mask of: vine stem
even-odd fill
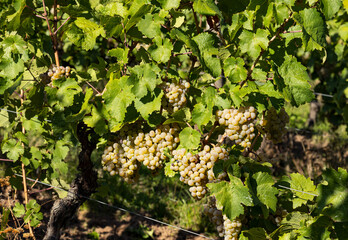
[[[247,78],[240,83],[240,88],[242,88],[245,83],[249,80],[252,80],[251,76],[253,72],[254,69],[259,61],[261,57],[265,51],[276,38],[279,37],[280,34],[284,32],[284,28],[286,24],[292,18],[293,12],[291,12],[288,18],[284,20],[284,21],[282,24],[277,30],[274,36],[270,39],[266,48],[265,49],[261,49],[260,53],[253,63],[250,69],[247,74]]]
[[[200,33],[200,30],[197,16],[196,12],[195,12],[192,4],[191,3],[191,7],[194,17],[196,28],[198,33]]]
[[[23,162],[22,163],[21,165],[22,171],[23,186],[25,202],[25,206],[27,206],[28,202],[28,192],[26,178],[25,166]],[[33,230],[30,223],[30,219],[28,222],[28,227],[31,237],[35,240],[36,240],[35,236],[34,235]],[[24,91],[25,90],[21,89],[21,94],[20,92],[21,100],[21,105],[23,105],[24,101]],[[25,129],[22,123],[22,133],[25,134]],[[22,143],[22,147],[24,148],[24,143]]]
[[[58,45],[57,36],[56,32],[53,32],[49,22],[48,16],[46,8],[45,0],[41,1],[43,2],[44,13],[43,15],[45,18],[50,35],[53,45],[55,60],[57,68],[58,67],[60,67],[58,49]],[[54,0],[54,29],[57,30],[57,0]]]

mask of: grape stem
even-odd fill
[[[259,131],[256,137],[255,137],[250,147],[245,150],[242,154],[244,157],[247,157],[252,150],[257,141],[257,140],[261,134]]]

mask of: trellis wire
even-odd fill
[[[70,191],[60,187],[51,185],[28,177],[25,178],[30,181],[39,183],[45,186],[58,189],[66,192],[69,194],[74,194],[78,196],[86,199],[114,209],[129,213],[136,216],[141,217],[148,220],[177,229],[190,234],[202,237],[208,239],[214,240],[214,239],[197,233],[186,229],[181,228],[177,226],[167,223],[161,221],[153,218],[152,217],[148,217],[132,211],[128,210],[127,209],[112,205],[89,197],[74,193],[71,193]],[[22,177],[22,175],[15,173],[13,174],[20,177]]]
[[[0,108],[0,110],[2,110],[6,111],[10,113],[17,114],[17,115],[21,113],[16,111],[6,109],[4,108]],[[40,119],[37,117],[32,117],[37,120],[41,123]],[[43,121],[52,122],[51,120],[44,119],[46,120]]]
[[[281,185],[276,185],[276,186],[286,189],[302,193],[314,196],[318,197],[317,196],[319,195],[311,193],[295,189]]]

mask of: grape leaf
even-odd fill
[[[130,83],[129,84],[133,85],[132,89],[132,93],[138,98],[140,99],[148,94],[148,92],[153,92],[156,86],[162,82],[159,76],[159,74],[160,70],[158,66],[154,64],[153,65],[149,64],[142,64],[136,66],[129,70],[132,74],[128,81]]]
[[[11,14],[13,15],[8,15],[6,20],[9,22],[8,27],[8,29],[15,30],[16,30],[20,27],[21,23],[21,16],[26,6],[26,0],[18,0],[20,1],[15,1],[15,3],[10,4],[14,6],[15,13]]]
[[[91,116],[85,116],[83,120],[85,124],[89,127],[94,128],[94,130],[97,134],[102,135],[102,134],[107,133],[108,129],[106,123],[104,119],[105,118],[101,108],[102,108],[102,106],[98,106],[100,107],[98,108],[93,105],[92,107]]]
[[[24,148],[21,143],[22,142],[15,140],[17,139],[10,139],[6,141],[3,141],[2,148],[1,148],[3,153],[8,153],[6,154],[8,158],[15,161],[19,159],[19,157],[23,155],[24,153]]]
[[[326,18],[327,19],[331,19],[339,10],[342,5],[342,1],[340,0],[321,0],[321,2],[323,6],[323,12]]]
[[[190,127],[186,127],[181,131],[179,135],[180,143],[181,146],[187,149],[197,149],[199,145],[200,141],[200,137],[201,137],[200,133],[196,130],[195,130]]]
[[[117,15],[123,18],[126,18],[128,14],[127,6],[126,8],[123,4],[124,3],[118,2],[109,2],[104,6],[101,4],[99,4],[96,8],[96,10],[104,15],[108,15],[113,17],[113,16]]]
[[[199,49],[199,57],[201,62],[203,66],[205,66],[211,74],[215,77],[217,77],[221,75],[221,66],[220,61],[221,60],[216,57],[219,55],[219,51],[217,47],[213,46],[217,41],[214,35],[207,33],[200,33],[200,34],[194,37],[193,39],[196,43]]]
[[[240,49],[242,53],[247,53],[251,58],[256,59],[260,53],[262,49],[266,49],[269,41],[267,37],[270,33],[266,30],[262,29],[257,29],[256,33],[253,33],[247,30],[243,30],[243,31],[239,37],[240,41]]]
[[[16,202],[14,207],[13,208],[14,213],[15,217],[20,218],[24,215],[26,211],[24,205],[19,203],[20,202]]]
[[[348,222],[348,175],[347,171],[342,168],[338,168],[338,170],[330,169],[325,170],[323,174],[323,180],[326,181],[319,185],[318,189],[319,193],[318,202],[318,211],[323,214],[332,218],[333,220],[343,222]]]
[[[229,183],[225,181],[220,182],[216,183],[208,183],[207,186],[210,190],[211,194],[215,196],[218,208],[222,210],[223,214],[224,214],[230,219],[234,219],[240,215],[244,213],[244,206],[253,206],[252,198],[248,188],[242,182],[239,178],[230,175],[230,181]]]
[[[277,188],[273,187],[274,183],[274,181],[272,177],[269,173],[263,172],[256,172],[258,173],[252,175],[252,177],[256,182],[257,185],[256,190],[257,197],[260,201],[262,203],[275,212],[276,211],[277,197],[278,192]]]
[[[238,83],[245,80],[247,76],[247,71],[244,66],[245,64],[243,59],[241,58],[237,58],[231,57],[227,59],[226,59],[223,64],[223,68],[224,70],[225,76],[227,76],[231,82],[236,83]]]
[[[303,192],[293,191],[294,196],[293,203],[293,208],[296,208],[308,202],[308,200],[312,201],[317,193],[317,189],[313,182],[310,178],[306,178],[302,175],[298,173],[292,173],[291,175],[290,173],[291,180],[290,185],[292,189],[298,190]]]
[[[64,81],[55,81],[54,80],[53,85],[59,87],[58,92],[57,90],[55,98],[59,101],[59,105],[62,107],[68,107],[73,105],[74,101],[74,96],[83,90],[81,88],[74,79],[70,78],[69,78]]]
[[[161,35],[161,25],[164,24],[164,19],[162,18],[157,14],[153,15],[150,13],[149,13],[145,15],[145,18],[138,22],[137,26],[140,32],[142,33],[149,38],[153,38]]]
[[[127,64],[128,60],[128,58],[129,48],[125,47],[127,48],[116,48],[112,49],[108,52],[108,56],[115,57],[117,58],[117,63],[121,65]]]
[[[128,76],[124,76],[119,79],[113,78],[112,75],[110,80],[105,87],[105,91],[103,95],[105,102],[105,106],[107,110],[111,116],[117,122],[123,122],[126,112],[127,107],[134,101],[135,97],[131,90],[133,86],[128,83]]]
[[[59,140],[55,143],[55,147],[53,153],[53,159],[58,160],[64,160],[67,155],[69,151],[69,147],[66,146],[65,141],[61,140]]]
[[[67,116],[66,119],[67,122],[76,122],[82,119],[85,115],[90,113],[91,111],[91,107],[92,105],[88,102],[92,99],[93,95],[93,91],[91,88],[87,88],[85,94],[84,101],[79,112],[75,114]]]
[[[201,103],[199,103],[195,105],[193,110],[192,113],[192,122],[198,125],[198,127],[202,127],[200,126],[205,125],[210,121],[212,114],[212,109],[207,107]]]
[[[87,19],[82,17],[78,17],[74,22],[75,25],[80,29],[81,29],[84,35],[82,39],[81,45],[84,50],[90,50],[94,48],[96,42],[96,38],[101,35],[103,37],[105,37],[105,31],[102,26],[98,25],[98,24]],[[77,39],[81,41],[81,38]]]
[[[161,5],[164,10],[169,10],[173,8],[175,9],[179,7],[180,5],[180,1],[182,0],[157,0]]]
[[[285,98],[286,96],[288,101],[289,99],[293,105],[298,106],[311,101],[314,97],[314,95],[310,88],[311,87],[309,83],[310,79],[306,71],[306,69],[302,64],[298,62],[294,56],[286,56],[284,62],[278,70],[280,75],[284,80],[284,83],[288,86],[285,90]],[[279,85],[279,82],[276,83]]]
[[[215,4],[213,0],[195,0],[193,4],[193,8],[198,14],[207,15],[217,15],[221,16],[221,13],[219,9]]]
[[[153,45],[149,48],[149,52],[154,60],[159,63],[165,63],[169,61],[171,54],[172,49],[173,51],[173,45],[169,39],[167,38],[162,39],[160,36],[158,36],[154,38],[154,41],[155,45]]]
[[[327,30],[326,27],[325,23],[319,12],[314,8],[308,8],[310,9],[305,9],[299,12],[298,14],[294,15],[294,17],[298,23],[302,26],[303,34],[303,41],[307,51],[309,51],[317,49],[321,49],[321,47],[325,46],[326,41],[325,40],[325,35]]]
[[[269,240],[270,238],[265,230],[266,229],[260,228],[250,228],[252,229],[242,231],[241,235],[239,236],[239,240]]]
[[[148,119],[150,114],[155,111],[159,111],[161,107],[162,98],[164,93],[163,92],[163,91],[155,91],[158,90],[160,89],[157,89],[155,90],[153,95],[150,93],[145,97],[140,100],[138,99],[135,100],[135,107],[144,119],[146,120]]]
[[[165,162],[165,166],[164,170],[165,176],[169,177],[171,178],[175,176],[176,172],[174,171],[170,168],[172,163],[171,162],[167,162],[166,164]]]

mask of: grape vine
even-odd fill
[[[216,226],[219,237],[226,239],[347,239],[347,170],[329,168],[314,180],[296,173],[290,173],[280,178],[274,178],[272,165],[257,154],[265,139],[281,144],[289,119],[285,106],[297,107],[315,100],[313,88],[317,76],[320,82],[316,87],[335,95],[327,113],[336,105],[338,110],[331,122],[347,123],[347,92],[346,75],[347,33],[347,1],[335,0],[302,1],[248,0],[238,2],[224,0],[141,0],[49,1],[3,0],[0,4],[0,19],[3,24],[0,33],[0,113],[1,153],[6,159],[6,175],[21,174],[25,203],[7,208],[28,223],[28,231],[18,232],[18,236],[35,238],[35,230],[42,219],[37,201],[28,199],[26,177],[53,182],[70,181],[69,163],[65,160],[74,145],[82,149],[77,157],[79,173],[71,184],[72,194],[55,203],[44,239],[58,239],[65,222],[85,200],[78,197],[81,192],[89,196],[98,189],[98,177],[106,176],[111,181],[125,181],[132,185],[139,179],[162,173],[183,185],[196,201],[209,202],[204,211]],[[15,228],[6,222],[0,229],[0,240],[6,238]],[[6,178],[0,178],[1,188],[7,184]],[[331,74],[324,71],[323,66],[327,66]],[[145,177],[142,172],[154,174]],[[337,77],[339,84],[332,84]]]

